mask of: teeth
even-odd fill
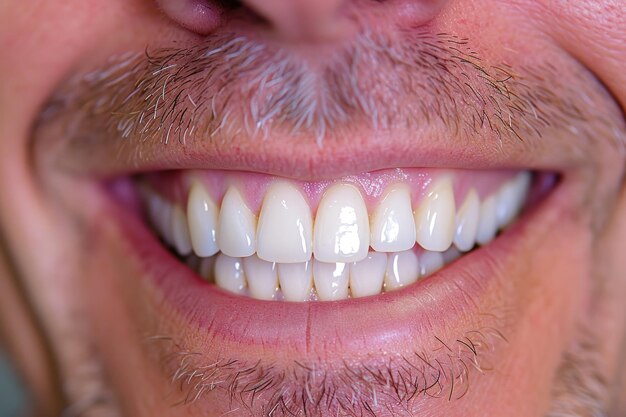
[[[418,256],[411,250],[393,253],[388,254],[387,268],[386,269],[384,284],[386,290],[391,290],[415,283],[419,277],[419,269]]]
[[[496,209],[496,215],[498,227],[508,226],[518,214],[524,204],[530,183],[531,175],[527,172],[522,172],[513,179],[503,185],[498,193]]]
[[[240,191],[234,186],[227,189],[220,207],[212,200],[202,182],[192,181],[185,208],[164,198],[146,186],[140,188],[140,195],[145,201],[148,218],[167,246],[173,247],[185,263],[203,279],[233,293],[264,300],[281,300],[298,302],[315,300],[326,301],[371,296],[412,284],[422,277],[428,276],[472,249],[476,244],[485,245],[494,238],[499,229],[511,223],[523,208],[530,187],[531,173],[523,172],[502,185],[482,201],[475,188],[470,188],[460,207],[456,211],[452,177],[445,177],[431,185],[426,196],[416,209],[412,211],[410,187],[404,183],[390,185],[369,218],[364,200],[358,188],[350,183],[338,183],[327,188],[319,203],[315,222],[305,196],[296,185],[283,180],[271,184],[264,197],[258,219],[246,204]]]
[[[192,250],[186,215],[180,206],[174,205],[171,217],[171,228],[174,245],[179,255],[188,255]]]
[[[349,273],[349,266],[345,263],[329,263],[314,261],[313,271],[315,286],[319,300],[324,301],[328,301],[344,299],[348,297]]]
[[[313,279],[312,261],[300,263],[278,264],[278,271],[280,286],[285,300],[290,301],[305,301],[310,299]]]
[[[187,216],[191,241],[194,252],[200,257],[208,257],[216,254],[219,250],[217,243],[216,231],[218,220],[218,209],[216,205],[210,197],[203,186],[199,182],[194,182],[191,187],[189,194],[187,208]]]
[[[350,264],[350,292],[353,297],[364,297],[381,293],[387,264],[387,255],[384,253],[370,251],[365,259],[361,261]]]
[[[369,226],[368,215],[365,203],[358,189],[351,184],[338,184],[329,188],[325,193],[319,205],[314,228],[314,253],[317,260],[328,263],[343,262],[358,262],[367,256],[369,245]]]
[[[242,259],[232,257],[219,253],[215,263],[215,284],[228,291],[238,294],[244,294],[246,287],[246,279]]]
[[[390,189],[373,214],[371,224],[370,244],[373,249],[380,252],[397,252],[410,249],[414,246],[416,239],[416,234],[415,223],[411,207],[411,197],[409,188],[404,185],[394,185]]]
[[[272,262],[268,262],[260,259],[256,256],[250,256],[243,259],[244,269],[248,284],[251,296],[258,299],[266,300],[270,300],[274,299],[278,288],[278,276],[276,263]]]
[[[421,253],[419,257],[419,265],[420,275],[423,277],[429,275],[434,272],[440,269],[444,266],[444,258],[443,254],[439,252],[426,251]]]
[[[449,248],[454,238],[455,220],[455,202],[451,178],[444,178],[434,185],[428,193],[424,201],[421,202],[415,213],[415,218],[417,241],[424,249],[435,251],[444,251]]]
[[[454,238],[454,243],[457,249],[464,252],[471,250],[474,246],[480,218],[480,201],[478,195],[475,190],[471,189],[468,193],[464,202],[458,212],[456,218],[456,228]]]
[[[299,191],[290,184],[282,182],[272,185],[265,197],[259,218],[257,233],[257,253],[260,258],[267,261],[285,263],[298,263],[310,260],[312,253],[312,218],[309,206]]]
[[[496,206],[497,202],[496,195],[491,195],[484,200],[481,206],[481,210],[479,224],[476,238],[477,244],[484,245],[489,242],[494,238],[497,231]]]
[[[227,191],[223,199],[218,220],[217,238],[217,242],[220,249],[224,254],[234,257],[245,257],[254,254],[256,250],[256,217],[246,205],[240,193],[235,187],[231,187]]]

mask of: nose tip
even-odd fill
[[[406,23],[412,27],[419,26],[433,19],[449,0],[242,0],[248,7],[267,20],[274,30],[282,37],[292,40],[304,39],[313,40],[331,40],[350,33],[358,21],[365,22],[371,20],[378,24],[385,19],[384,23],[401,26]]]
[[[338,33],[348,29],[349,23],[346,19],[342,9],[346,0],[242,0],[245,4],[268,21],[275,31],[286,38],[294,40],[299,39],[315,39],[334,38]]]

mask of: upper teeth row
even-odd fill
[[[231,257],[246,257],[255,254],[262,260],[281,263],[297,263],[309,261],[312,257],[321,262],[357,262],[367,258],[369,247],[380,252],[401,252],[412,248],[417,243],[426,250],[443,252],[453,244],[461,251],[469,251],[476,243],[485,244],[493,238],[499,228],[511,222],[523,206],[530,183],[530,172],[522,172],[481,201],[475,189],[469,190],[459,208],[456,207],[451,177],[441,178],[430,187],[424,199],[413,209],[411,202],[411,191],[406,184],[392,184],[370,216],[367,211],[365,202],[358,188],[348,183],[338,183],[328,188],[322,197],[314,220],[307,201],[295,186],[285,181],[275,181],[265,195],[258,218],[247,206],[239,190],[233,185],[227,190],[222,200],[220,209],[202,184],[196,180],[191,186],[185,211],[179,204],[170,203],[151,190],[147,194],[149,216],[161,236],[183,256],[192,252],[201,257],[212,256],[219,251]]]

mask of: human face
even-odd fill
[[[392,416],[401,415],[492,416],[597,415],[623,412],[626,269],[623,247],[626,234],[625,142],[626,66],[626,8],[613,1],[399,0],[395,1],[285,0],[204,1],[180,0],[71,0],[33,4],[5,0],[0,6],[0,229],[2,238],[0,320],[3,338],[38,400],[37,413],[55,415],[63,407],[70,415],[187,416]]]

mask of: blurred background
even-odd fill
[[[0,347],[0,417],[23,417],[23,414],[26,397],[25,393],[10,362]]]

